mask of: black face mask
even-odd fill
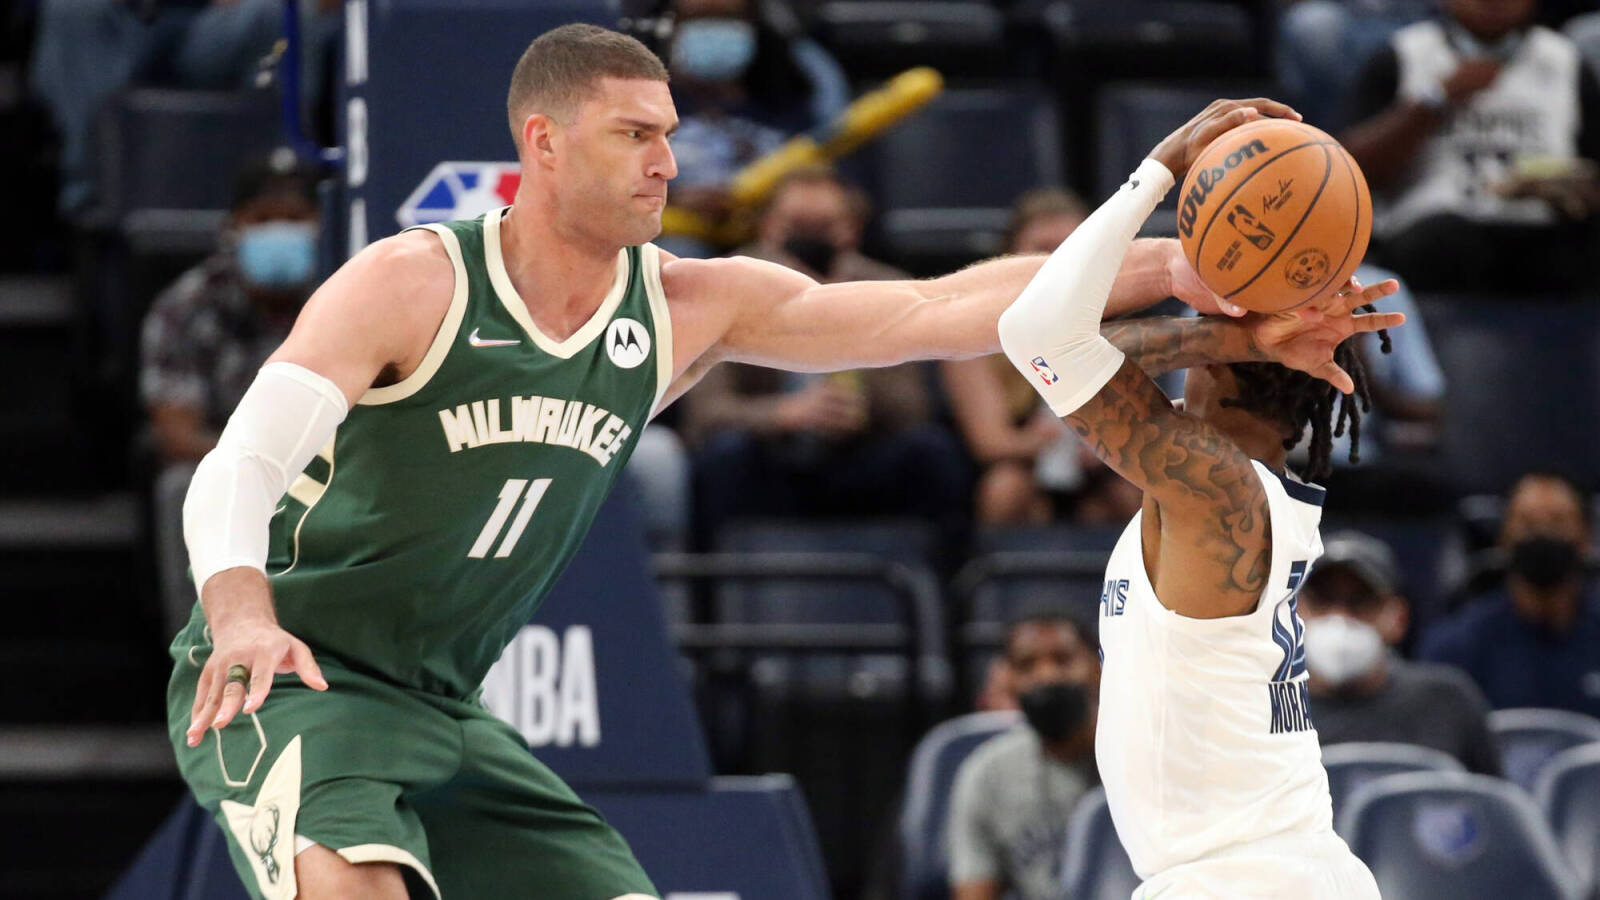
[[[1550,537],[1534,537],[1512,545],[1509,566],[1509,572],[1525,581],[1536,589],[1547,590],[1574,579],[1580,571],[1582,563],[1579,550],[1575,545],[1564,540]]]
[[[785,252],[792,256],[813,272],[822,276],[829,275],[839,252],[831,241],[822,236],[805,233],[794,233],[786,240],[783,246]]]
[[[1048,741],[1056,741],[1072,736],[1085,721],[1088,711],[1088,695],[1083,685],[1069,682],[1048,682],[1037,686],[1020,695],[1019,702],[1025,719],[1041,738]]]

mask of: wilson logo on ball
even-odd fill
[[[1179,228],[1184,237],[1192,237],[1199,210],[1205,203],[1214,188],[1224,180],[1228,172],[1237,167],[1241,162],[1251,159],[1259,153],[1266,153],[1269,149],[1262,140],[1257,139],[1228,154],[1221,164],[1194,174],[1194,184],[1183,200],[1179,215]]]

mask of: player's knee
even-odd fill
[[[295,864],[297,890],[296,900],[334,900],[340,898],[361,897],[376,900],[408,900],[408,893],[403,876],[397,864],[380,862],[352,864],[330,849],[316,844],[297,854]]]

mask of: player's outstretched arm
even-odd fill
[[[307,645],[278,626],[265,569],[269,520],[289,483],[330,439],[349,409],[375,382],[394,380],[415,368],[442,319],[451,297],[452,267],[436,237],[418,233],[383,240],[358,254],[314,293],[284,344],[269,359],[227,423],[217,445],[199,464],[183,508],[185,538],[213,645],[197,684],[186,741],[195,747],[208,727],[222,728],[240,712],[253,712],[264,702],[275,674],[294,672],[308,685],[319,690],[328,687]],[[229,670],[238,665],[249,674],[244,681],[228,679]]]

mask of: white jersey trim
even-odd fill
[[[653,244],[647,243],[639,247],[642,278],[650,308],[654,331],[654,351],[656,355],[657,385],[649,419],[658,414],[672,381],[674,363],[670,311],[660,274],[661,262],[659,249]]]
[[[486,212],[483,222],[483,240],[485,252],[485,263],[491,285],[501,302],[539,350],[561,359],[568,359],[599,336],[609,323],[625,295],[629,273],[627,249],[619,250],[614,281],[609,292],[592,316],[569,337],[559,341],[544,334],[533,321],[526,304],[514,287],[505,266],[500,233],[502,216],[510,207],[504,207]]]
[[[357,405],[368,406],[388,404],[408,398],[422,389],[439,369],[453,344],[465,315],[469,292],[469,283],[459,242],[453,231],[443,225],[431,224],[419,228],[432,232],[438,236],[451,262],[454,272],[454,288],[450,305],[423,359],[414,372],[396,384],[368,389],[357,401]]]

